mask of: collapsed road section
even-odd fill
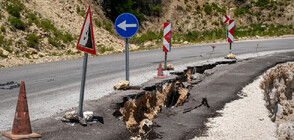
[[[181,72],[172,72],[170,76],[162,80],[154,79],[142,84],[143,92],[138,93],[134,95],[128,96],[123,97],[123,101],[117,104],[116,111],[112,114],[116,117],[124,121],[127,129],[128,129],[132,136],[136,136],[150,139],[149,136],[153,130],[153,125],[152,121],[160,111],[163,108],[172,108],[177,107],[183,104],[189,96],[189,91],[192,87],[203,79],[207,73],[204,73],[206,70],[211,69],[218,65],[223,64],[231,64],[236,62],[236,60],[223,59],[223,60],[215,62],[207,62],[200,65],[192,66]],[[209,106],[205,97],[200,105],[205,104],[208,108]],[[191,111],[193,109],[189,109],[184,111],[187,112]]]
[[[192,72],[191,77],[195,76],[196,80],[192,79],[190,84],[187,79],[188,68],[185,72],[176,72],[166,79],[155,79],[143,84],[140,90],[117,91],[98,100],[85,102],[85,110],[90,110],[94,111],[94,118],[98,118],[96,123],[91,124],[86,127],[79,125],[61,123],[57,117],[62,116],[65,112],[58,114],[54,117],[39,120],[32,122],[34,129],[41,133],[44,139],[49,139],[51,138],[60,139],[129,139],[133,136],[140,136],[147,139],[191,139],[198,135],[205,134],[205,123],[208,118],[220,115],[216,111],[223,108],[226,103],[239,98],[238,93],[242,88],[271,67],[279,63],[294,61],[294,52],[278,54],[240,61],[237,63],[229,65],[219,65],[209,70],[205,70],[202,74]],[[176,107],[176,104],[179,98],[172,96],[172,93],[177,93],[173,90],[181,87],[189,90],[187,98]],[[162,97],[161,103],[155,99],[155,97]],[[169,98],[164,95],[170,95]],[[167,92],[170,86],[169,93]],[[142,112],[138,111],[140,108]]]

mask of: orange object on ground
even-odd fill
[[[32,132],[31,127],[29,113],[28,105],[27,102],[25,85],[24,81],[21,81],[19,95],[16,109],[15,114],[14,120],[11,132],[3,132],[2,135],[7,137],[11,139],[16,139],[33,138],[38,138],[42,137],[41,135],[36,133]]]
[[[167,77],[163,75],[163,71],[162,68],[161,63],[160,61],[158,71],[158,75],[153,78],[164,78]]]

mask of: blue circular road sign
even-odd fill
[[[124,13],[120,15],[119,15],[116,20],[115,23],[115,29],[116,31],[121,37],[126,38],[130,38],[134,36],[138,30],[139,26],[139,24],[137,18],[133,15],[129,13]]]

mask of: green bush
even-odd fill
[[[59,47],[60,45],[58,41],[50,37],[48,39],[49,44],[51,44],[56,47]]]
[[[146,41],[150,41],[155,40],[162,39],[163,34],[162,30],[161,32],[154,33],[156,32],[148,31],[147,33],[143,34],[139,37],[136,36],[131,38],[130,41],[135,43],[139,43],[140,44],[145,42]]]
[[[4,44],[5,38],[4,36],[0,35],[0,46],[2,46]]]
[[[3,48],[10,53],[13,51],[12,48],[8,46],[4,46]]]
[[[38,49],[38,45],[39,37],[36,35],[32,33],[30,34],[28,34],[27,37],[24,38],[29,42],[27,42],[27,46],[29,47]]]
[[[107,47],[101,46],[103,47],[99,47],[99,52],[103,53],[109,51],[114,51],[114,48],[112,47]]]
[[[31,58],[29,53],[25,53],[25,57],[29,58],[30,59]]]
[[[212,15],[212,11],[213,13],[212,8],[209,4],[209,3],[206,2],[203,6],[204,6],[204,11],[207,13],[205,14]]]
[[[107,17],[108,17],[114,22],[115,20],[120,14],[125,13],[131,13],[135,16],[136,16],[139,22],[145,20],[145,16],[155,16],[159,17],[162,9],[161,7],[162,5],[162,1],[157,0],[153,1],[143,0],[104,0],[102,4],[104,10]]]
[[[63,35],[62,38],[62,39],[64,43],[68,43],[74,40],[74,39],[71,34],[67,33]]]
[[[42,28],[46,31],[48,32],[48,31],[52,30],[53,31],[57,30],[55,26],[53,26],[55,25],[51,23],[51,20],[47,19],[45,19],[41,21],[38,25],[38,26]]]
[[[77,10],[77,14],[82,15],[80,16],[85,17],[86,15],[86,11],[81,9],[80,9],[79,5],[76,10]]]
[[[35,23],[36,25],[39,24],[39,21],[36,15],[36,13],[30,13],[26,15],[26,19],[27,18],[29,23],[32,24],[30,23]]]
[[[1,11],[0,13],[0,20],[1,20],[3,16]]]
[[[21,20],[19,18],[13,17],[9,17],[8,21],[9,21],[12,26],[16,28],[16,29],[23,30],[25,29],[25,23]]]
[[[1,32],[5,32],[6,30],[6,28],[2,25],[0,28]]]
[[[11,15],[18,18],[20,17],[20,13],[21,9],[17,6],[10,5],[6,7],[7,12]]]
[[[98,27],[101,27],[102,26],[100,21],[97,21],[99,20],[95,18],[94,20],[94,24]]]
[[[112,28],[112,24],[104,20],[103,22],[104,28],[105,29],[110,32],[113,33]]]

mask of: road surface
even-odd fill
[[[0,124],[5,124],[0,126],[0,131],[11,128],[12,123],[19,90],[18,83],[22,80],[26,82],[26,86],[31,120],[50,116],[57,112],[63,111],[78,106],[82,68],[82,59],[74,60],[37,64],[0,69]],[[89,58],[88,63],[87,79],[85,95],[85,100],[96,99],[108,94],[112,91],[111,87],[117,82],[125,79],[125,58],[124,54],[114,54],[116,55],[101,56]],[[158,62],[164,60],[164,53],[160,50],[149,50],[151,51],[130,52],[130,78],[131,84],[137,84],[136,79],[141,77],[136,77],[138,74],[147,73],[158,68]],[[284,38],[282,39],[260,40],[235,42],[233,45],[233,53],[237,55],[256,52],[256,45],[259,44],[258,51],[289,50],[294,48],[294,38]],[[185,63],[207,59],[212,49],[210,44],[203,45],[189,46],[174,48],[168,55],[168,63],[176,66]],[[213,57],[222,57],[229,53],[228,43],[213,43],[216,48],[212,56]]]

